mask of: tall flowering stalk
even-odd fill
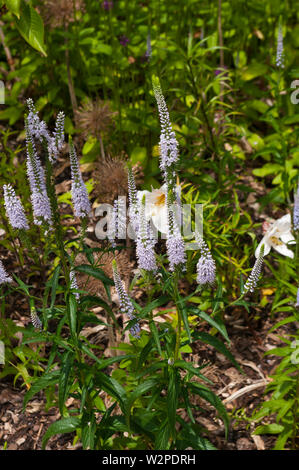
[[[78,290],[78,286],[75,273],[72,269],[70,272],[70,288],[76,290]],[[77,291],[76,293],[74,293],[75,298],[78,300],[80,299],[80,295]]]
[[[30,97],[27,101],[29,112],[27,119],[28,125],[28,129],[32,137],[40,141],[41,143],[46,142],[47,147],[50,161],[53,163],[56,160],[64,142],[64,126],[65,116],[63,112],[58,113],[55,125],[55,129],[53,135],[49,132],[46,123],[40,119],[34,105],[33,101]]]
[[[82,177],[79,166],[78,160],[74,146],[71,137],[69,141],[70,149],[70,160],[71,166],[72,184],[72,188],[71,190],[72,194],[72,198],[74,206],[74,212],[77,217],[87,217],[91,210],[91,206],[89,200],[87,190]]]
[[[10,283],[12,282],[12,278],[8,275],[1,260],[0,261],[0,285],[3,284]]]
[[[135,320],[136,318],[135,314],[135,309],[132,302],[130,298],[126,292],[122,281],[118,272],[117,265],[114,259],[112,263],[113,275],[116,290],[119,298],[120,307],[120,311],[124,314],[128,316],[129,320]],[[137,338],[140,336],[140,327],[137,321],[130,329],[131,335]]]
[[[25,120],[26,136],[27,158],[27,173],[31,190],[31,201],[33,209],[34,222],[37,226],[45,223],[52,226],[52,215],[49,197],[48,197],[45,179],[45,173],[40,160],[37,154],[32,135],[30,130],[32,127],[28,118]]]
[[[299,184],[297,188],[297,194],[296,192],[294,203],[293,220],[293,224],[294,230],[299,231]]]
[[[244,286],[244,293],[248,292],[246,291],[254,292],[260,277],[263,263],[264,255],[264,245],[262,245],[257,258],[254,265],[249,277],[248,278]]]
[[[198,244],[199,244],[199,248],[201,252],[201,255],[197,264],[197,280],[198,284],[203,285],[208,284],[212,285],[215,281],[216,273],[216,267],[215,262],[207,245],[203,238],[197,233],[195,233],[195,237]]]
[[[168,110],[162,91],[158,77],[153,77],[153,89],[158,108],[161,129],[159,146],[160,148],[160,167],[163,173],[165,181],[168,183],[170,189],[174,191],[175,183],[175,166],[179,158],[178,143],[170,121],[170,118]],[[173,196],[173,200],[171,203],[175,200]]]
[[[33,326],[37,329],[41,330],[42,328],[42,323],[40,319],[37,314],[35,307],[31,307],[30,315]]]
[[[170,204],[168,194],[166,194],[167,216],[167,239],[166,241],[167,253],[169,261],[169,267],[170,271],[174,271],[176,267],[183,267],[186,261],[185,248],[184,242],[175,216],[174,209]]]
[[[145,217],[145,194],[140,202],[139,215],[139,222],[137,239],[136,248],[136,253],[137,255],[139,268],[143,269],[147,271],[156,271],[157,269],[156,258],[154,249],[155,241],[153,234],[150,229],[150,226]]]
[[[3,186],[4,194],[4,202],[7,216],[11,225],[14,229],[27,230],[29,229],[29,227],[23,207],[21,202],[19,198],[16,194],[12,186],[9,184]]]
[[[133,172],[131,167],[129,165],[128,170],[128,186],[129,208],[129,217],[132,228],[135,232],[135,236],[138,230],[139,218],[139,205],[137,191],[134,177]]]
[[[279,25],[277,42],[276,59],[276,66],[279,68],[284,68],[284,58],[283,35],[282,26],[281,24]]]

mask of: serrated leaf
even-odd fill
[[[42,449],[44,450],[49,439],[53,436],[57,434],[63,434],[73,432],[78,428],[80,427],[81,423],[81,419],[78,417],[67,417],[59,420],[51,424],[44,435],[42,441]]]

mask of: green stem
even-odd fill
[[[174,299],[177,310],[178,322],[177,326],[176,339],[175,349],[174,356],[174,361],[177,361],[179,357],[179,350],[181,341],[182,323],[182,317],[180,308],[179,303],[180,305],[180,297],[178,287],[178,274],[176,270],[175,276],[173,288],[174,288]]]

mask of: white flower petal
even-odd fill
[[[273,247],[276,251],[285,256],[292,258],[294,258],[294,253],[290,250],[289,250],[285,244],[280,244],[282,245],[273,245]]]
[[[289,231],[280,235],[280,239],[285,243],[296,244],[293,234]]]
[[[268,240],[268,238],[269,237],[265,236],[263,238],[256,249],[255,253],[255,257],[258,258],[259,256],[262,245],[264,245],[264,252],[263,256],[265,256],[269,253],[271,249],[271,245]]]
[[[166,205],[162,207],[151,217],[154,225],[161,233],[167,233],[167,210]]]

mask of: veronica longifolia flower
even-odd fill
[[[168,194],[166,192],[167,217],[167,242],[166,240],[167,253],[170,265],[169,266],[170,271],[174,271],[177,266],[184,266],[186,260],[185,247],[183,239],[181,235],[180,228],[177,223],[174,211],[169,202],[168,198]]]
[[[10,184],[3,186],[4,192],[4,202],[6,210],[6,214],[12,227],[16,229],[21,229],[28,230],[29,228],[24,210],[22,204],[20,200],[16,195],[14,190]]]
[[[276,66],[280,68],[284,68],[284,59],[283,55],[284,51],[283,44],[283,36],[282,27],[283,26],[279,25],[278,35],[277,42],[276,61]]]
[[[155,253],[154,249],[155,241],[154,237],[150,229],[149,223],[146,221],[145,214],[145,195],[140,203],[139,216],[139,222],[137,238],[136,252],[138,260],[138,264],[139,268],[149,271],[156,271],[157,267]]]
[[[173,166],[177,161],[179,156],[178,149],[178,145],[175,134],[172,128],[171,124],[168,110],[162,91],[160,84],[158,79],[153,79],[153,89],[155,97],[157,102],[160,121],[161,128],[160,141],[160,167],[164,174],[169,180],[170,172]]]
[[[120,307],[120,311],[124,314],[128,316],[131,321],[136,319],[135,313],[135,309],[131,300],[125,290],[117,269],[116,261],[114,259],[112,263],[113,275],[116,290],[119,298]],[[140,337],[140,327],[137,321],[130,330],[132,336],[136,337]]]
[[[202,285],[207,284],[211,284],[211,285],[215,282],[216,272],[216,267],[215,262],[207,245],[203,238],[197,233],[195,233],[195,238],[199,246],[200,252],[201,250],[201,255],[198,261],[197,266],[197,280],[198,284]]]
[[[255,254],[256,258],[260,257],[259,256],[260,250],[263,245],[264,247],[264,255],[265,257],[270,251],[272,247],[281,254],[290,258],[294,258],[294,253],[287,246],[287,244],[295,244],[296,242],[291,232],[291,214],[286,214],[286,215],[277,220],[272,224],[271,224],[257,248]]]
[[[71,289],[78,290],[78,286],[75,273],[72,269],[70,272],[70,285]],[[80,294],[77,292],[73,294],[78,301],[80,297]]]
[[[3,284],[12,282],[12,278],[8,275],[5,269],[1,260],[0,261],[0,285]]]
[[[247,280],[244,286],[244,292],[251,291],[249,292],[254,292],[255,289],[261,274],[262,267],[263,263],[264,253],[264,246],[262,245],[260,251],[259,249],[259,254],[257,259],[256,260],[250,275]]]
[[[138,195],[135,182],[134,176],[131,168],[129,166],[128,171],[128,186],[129,208],[129,216],[130,222],[135,233],[135,235],[138,230],[139,220],[139,204]]]
[[[44,171],[36,151],[33,139],[26,121],[26,135],[27,157],[27,173],[30,185],[31,193],[31,201],[33,209],[34,221],[35,225],[41,225],[44,221],[50,225],[52,224],[52,218],[50,202],[47,194]]]
[[[42,323],[37,314],[36,311],[35,307],[32,307],[31,310],[30,314],[31,318],[31,321],[33,325],[36,329],[42,329]]]
[[[299,186],[298,184],[297,192],[295,196],[294,206],[293,219],[293,224],[294,230],[298,231],[299,229]]]
[[[71,139],[70,141],[70,159],[71,167],[72,183],[72,187],[71,191],[72,193],[72,198],[74,206],[74,212],[77,217],[87,217],[91,210],[91,206],[89,200],[87,190],[82,177],[79,166],[78,160],[74,146]]]
[[[27,117],[27,124],[28,130],[31,136],[41,142],[46,141],[48,150],[49,158],[52,163],[55,161],[64,142],[64,124],[65,116],[63,112],[59,112],[57,116],[54,133],[51,135],[48,130],[46,123],[40,119],[36,110],[32,99],[28,99],[27,104],[29,109],[29,113]]]

